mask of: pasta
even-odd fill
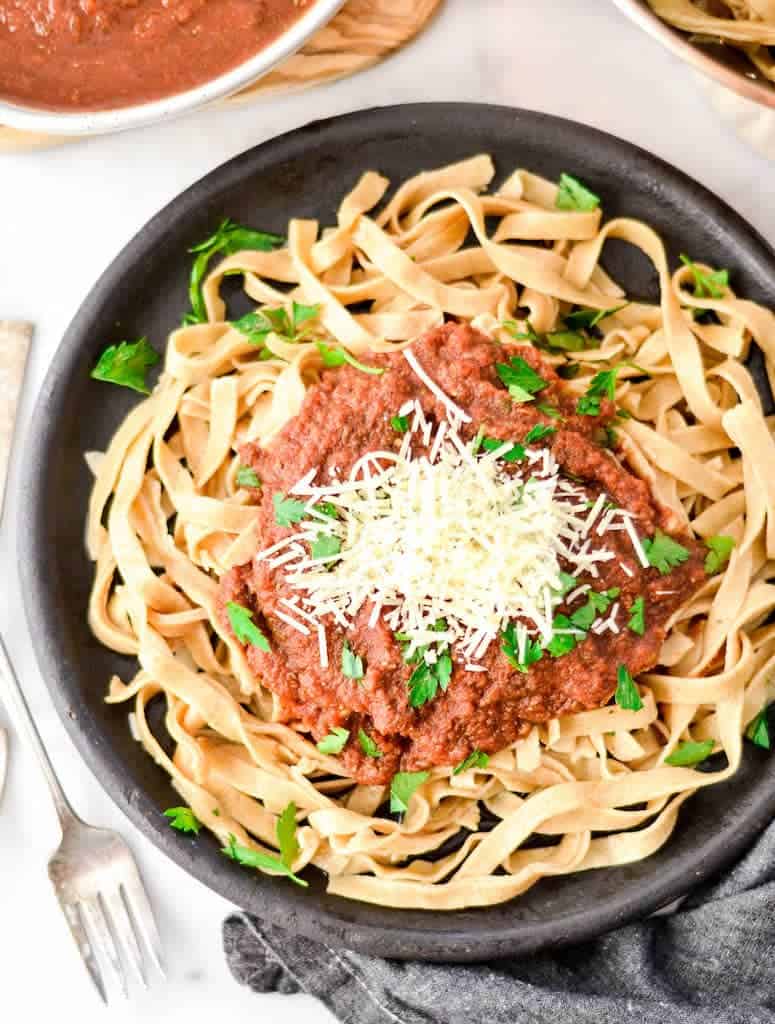
[[[287,245],[268,251],[242,250],[227,255],[205,278],[202,294],[207,319],[171,332],[160,382],[122,423],[106,452],[88,454],[95,478],[88,514],[87,547],[96,567],[88,618],[100,642],[140,661],[134,679],[111,679],[108,701],[133,706],[132,727],[143,748],[169,776],[186,804],[219,841],[272,856],[278,847],[277,820],[292,802],[298,823],[291,867],[296,874],[312,864],[326,873],[331,894],[384,905],[439,910],[491,905],[517,897],[543,877],[630,863],[656,852],[670,838],[681,805],[694,791],[732,776],[741,761],[743,735],[773,698],[775,576],[775,484],[767,470],[775,461],[775,439],[745,360],[755,341],[775,379],[775,316],[737,295],[726,282],[703,294],[693,274],[713,271],[690,263],[671,273],[662,240],[647,224],[623,218],[603,223],[600,208],[558,208],[558,185],[519,169],[493,190],[495,170],[489,155],[480,155],[405,181],[383,205],[390,182],[368,171],[341,203],[335,227],[292,220]],[[511,345],[514,332],[552,332],[575,305],[606,312],[585,350],[545,355],[557,367],[575,364],[568,386],[582,396],[599,370],[620,365],[615,401],[631,417],[620,422],[618,451],[680,526],[702,541],[724,534],[735,542],[729,558],[672,617],[658,667],[639,678],[640,710],[611,705],[538,724],[513,745],[461,771],[434,766],[414,791],[404,816],[380,814],[388,787],[355,783],[302,729],[278,720],[275,698],[250,671],[244,650],[218,614],[218,580],[261,547],[250,492],[238,484],[239,447],[250,441],[266,447],[299,409],[321,366],[320,340],[333,341],[353,358],[404,349],[421,333],[452,315]],[[314,304],[318,317],[294,343],[276,329],[265,332],[260,347],[228,319],[220,284],[236,272],[259,313]],[[638,247],[654,265],[662,289],[659,305],[631,302],[600,264],[602,248],[613,237]],[[727,755],[725,767],[703,773],[667,760],[689,744]],[[149,725],[148,705],[163,699],[165,728],[175,747],[171,757]],[[484,808],[496,825],[480,828]]]
[[[766,79],[775,82],[775,61],[769,49],[775,45],[775,3],[770,0],[677,0],[648,0],[658,16],[681,30],[697,35],[708,36],[738,48],[744,53]]]

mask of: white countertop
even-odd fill
[[[23,432],[29,427],[33,399],[66,325],[96,278],[140,226],[182,189],[225,160],[267,138],[316,118],[363,107],[413,101],[446,100],[486,101],[537,109],[589,123],[632,141],[670,161],[714,190],[775,243],[775,205],[772,201],[773,166],[751,152],[717,118],[692,73],[623,19],[608,0],[448,0],[446,9],[427,34],[399,56],[362,75],[313,92],[227,112],[207,112],[155,128],[24,155],[0,157],[0,317],[31,319],[37,326],[15,460],[24,458]],[[171,1019],[197,1024],[242,1011],[262,1019],[281,1011],[288,1024],[330,1021],[330,1015],[308,997],[255,997],[231,981],[220,948],[220,922],[230,907],[176,867],[134,830],[83,765],[55,715],[37,670],[33,649],[43,638],[28,635],[17,588],[14,537],[23,527],[13,506],[15,471],[10,479],[10,511],[0,548],[0,622],[54,761],[77,810],[90,822],[118,828],[133,845],[157,910],[170,977],[131,1006],[113,1006],[110,1020],[129,1023],[139,1013],[152,1024]],[[56,1019],[65,1006],[83,1024],[106,1020],[106,1012],[91,989],[46,880],[46,861],[58,839],[47,795],[32,762],[14,743],[7,789],[0,812],[0,1002],[3,1019]]]

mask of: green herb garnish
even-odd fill
[[[340,367],[346,363],[367,374],[377,376],[385,374],[385,368],[367,365],[358,360],[341,345],[328,345],[318,341],[317,346],[326,367]]]
[[[229,623],[238,641],[244,645],[252,645],[265,652],[270,652],[270,645],[267,638],[258,626],[254,623],[253,618],[254,612],[235,602],[228,602],[226,606]]]
[[[559,594],[563,598],[578,585],[577,578],[561,570],[558,575],[560,583],[560,588],[555,588],[555,592]]]
[[[601,321],[623,310],[630,303],[625,303],[620,306],[602,310],[587,308],[582,308],[568,314],[564,318],[565,324],[575,329],[592,329],[598,326]]]
[[[592,591],[587,592],[587,601],[583,606],[571,614],[570,619],[573,626],[585,632],[588,631],[598,616],[605,613],[613,602],[620,594],[619,588],[611,588],[610,590],[600,593]]]
[[[681,253],[680,260],[691,272],[694,282],[694,294],[696,298],[706,298],[721,299],[725,296],[729,283],[729,271],[725,269],[709,272],[703,270],[685,255]]]
[[[300,849],[296,834],[297,829],[296,816],[297,809],[294,802],[290,802],[284,809],[278,819],[276,826],[276,833],[282,862],[286,867],[291,868],[293,863],[299,855]]]
[[[686,562],[690,555],[689,551],[669,536],[657,530],[654,537],[643,541],[643,548],[651,566],[655,567],[663,575],[668,575],[672,569]]]
[[[579,374],[582,366],[578,363],[571,362],[567,362],[557,367],[557,372],[560,377],[565,380],[571,380],[576,378]]]
[[[558,209],[569,211],[592,212],[600,207],[600,197],[587,188],[582,182],[567,173],[563,173],[560,177],[558,191],[555,204]]]
[[[354,680],[361,680],[364,676],[364,666],[363,659],[352,651],[347,640],[345,640],[343,646],[341,658],[341,667],[342,673],[346,678]]]
[[[511,358],[508,364],[500,363],[496,364],[496,372],[501,381],[508,389],[511,396],[515,402],[521,403],[533,401],[536,394],[548,387],[548,382],[541,377],[523,358],[517,356]]]
[[[298,523],[307,517],[307,509],[305,503],[288,497],[281,493],[275,493],[273,496],[273,501],[275,516],[275,521],[279,526],[288,527]]]
[[[576,410],[579,415],[596,416],[600,415],[601,409],[601,400],[606,397],[613,401],[615,396],[616,380],[619,368],[599,372],[594,376],[585,394],[578,401]]]
[[[242,487],[261,488],[261,482],[254,470],[250,466],[240,465],[237,471],[236,480],[238,487]]]
[[[382,757],[383,753],[374,741],[363,729],[359,729],[358,735],[358,739],[361,747],[366,756],[374,759],[378,759]]]
[[[164,811],[164,816],[170,819],[170,826],[184,833],[190,833],[198,835],[201,827],[201,824],[192,810],[187,807],[183,806],[170,808]]]
[[[575,626],[567,616],[560,614],[553,619],[553,626],[554,634],[545,649],[554,659],[574,651],[580,639],[575,632],[556,633],[557,630],[576,630]]]
[[[525,437],[523,442],[526,446],[544,439],[551,436],[557,432],[555,427],[542,424],[537,424],[529,430]]]
[[[547,403],[537,403],[536,408],[545,415],[554,419],[561,419],[562,415],[559,409]]]
[[[634,600],[630,609],[630,618],[628,624],[628,628],[634,633],[640,636],[644,636],[646,627],[645,618],[645,599],[641,596]]]
[[[704,542],[709,550],[704,563],[705,572],[709,575],[713,575],[719,572],[725,567],[728,562],[735,545],[735,541],[733,537],[722,535],[718,535],[709,538]]]
[[[472,768],[485,768],[489,764],[490,756],[478,750],[475,750],[463,760],[455,767],[452,774],[456,776]]]
[[[516,623],[509,623],[501,635],[503,653],[511,665],[523,673],[527,673],[531,665],[542,659],[544,653],[539,640],[526,639],[524,659],[520,661],[519,654],[519,642]]]
[[[642,700],[636,684],[626,666],[624,665],[619,665],[617,671],[617,687],[615,697],[615,701],[618,706],[624,710],[637,711],[641,710],[643,706]]]
[[[512,443],[512,448],[503,452],[499,457],[506,462],[516,462],[525,458],[525,450],[524,446],[516,443]],[[482,448],[488,451],[494,451],[508,443],[494,438],[482,437],[480,443]]]
[[[223,850],[224,855],[243,866],[269,871],[273,871],[283,874],[296,884],[303,887],[308,887],[308,883],[299,877],[279,858],[238,844],[234,835],[230,835],[228,845]]]
[[[340,538],[321,532],[313,542],[311,546],[311,554],[313,559],[317,559],[321,558],[332,559],[340,554],[342,542]]]
[[[404,813],[408,811],[411,798],[419,787],[427,781],[430,773],[426,771],[418,772],[400,772],[395,775],[391,783],[390,798],[390,813]]]
[[[590,347],[590,340],[584,335],[575,331],[558,331],[545,334],[546,345],[551,349],[569,352],[577,352],[582,351]]]
[[[390,418],[390,426],[398,433],[402,434],[407,432],[410,424],[408,416],[399,416],[397,415]]]
[[[334,727],[329,734],[317,743],[317,748],[321,753],[329,755],[335,755],[341,753],[348,741],[350,734],[349,730],[339,727]]]
[[[112,345],[105,349],[91,373],[93,379],[123,386],[144,394],[149,394],[150,390],[146,383],[147,370],[159,362],[160,356],[148,342],[147,338],[143,337],[135,342],[122,341],[117,345]]]
[[[768,750],[771,749],[771,740],[768,721],[767,708],[765,707],[749,724],[745,734],[746,738],[758,746]]]
[[[665,759],[665,763],[672,766],[689,767],[701,763],[710,756],[714,748],[714,743],[712,739],[700,742],[694,742],[688,741],[679,743],[673,753]]]
[[[202,290],[202,286],[211,258],[220,252],[224,257],[243,250],[263,251],[267,252],[285,243],[285,239],[280,236],[243,227],[226,218],[221,223],[215,233],[201,243],[190,248],[189,252],[196,256],[191,271],[189,285],[189,296],[191,311],[185,318],[184,323],[202,323],[207,321],[207,313]]]
[[[284,307],[266,308],[250,313],[230,325],[245,335],[250,343],[256,345],[263,345],[271,332],[287,343],[300,343],[310,333],[311,326],[301,329],[304,323],[317,318],[320,309],[320,305],[308,306],[293,301],[290,315]]]

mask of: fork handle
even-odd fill
[[[23,735],[30,749],[36,754],[50,791],[63,832],[68,823],[77,818],[63,790],[34,721],[32,714],[16,675],[2,637],[0,634],[0,694],[18,733]]]

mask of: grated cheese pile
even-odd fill
[[[550,450],[527,447],[524,459],[509,472],[507,458],[514,446],[511,441],[484,453],[475,442],[465,443],[458,433],[465,414],[445,395],[448,418],[435,426],[425,418],[419,402],[408,402],[398,413],[411,419],[400,450],[367,452],[353,467],[348,479],[316,484],[317,469],[307,474],[290,492],[306,499],[307,517],[292,535],[257,556],[284,568],[286,582],[300,594],[283,602],[287,609],[280,617],[304,633],[319,632],[321,663],[328,664],[322,617],[330,615],[345,629],[365,605],[371,605],[369,624],[373,627],[381,615],[392,630],[406,635],[408,656],[421,646],[451,643],[471,671],[508,623],[516,622],[519,647],[523,652],[529,636],[540,636],[543,644],[563,630],[553,630],[554,609],[562,602],[559,558],[564,558],[575,573],[598,577],[598,565],[616,556],[599,541],[610,530],[628,530],[639,559],[643,553],[628,512],[612,507],[603,493],[590,508],[586,492],[561,474]],[[340,539],[340,553],[315,560],[307,549],[322,533]],[[425,384],[438,396],[442,393],[407,349],[407,359]],[[610,616],[596,627],[617,632],[618,602]],[[315,506],[323,500],[336,508],[337,519],[321,513]],[[438,620],[445,620],[446,630],[439,632]]]

